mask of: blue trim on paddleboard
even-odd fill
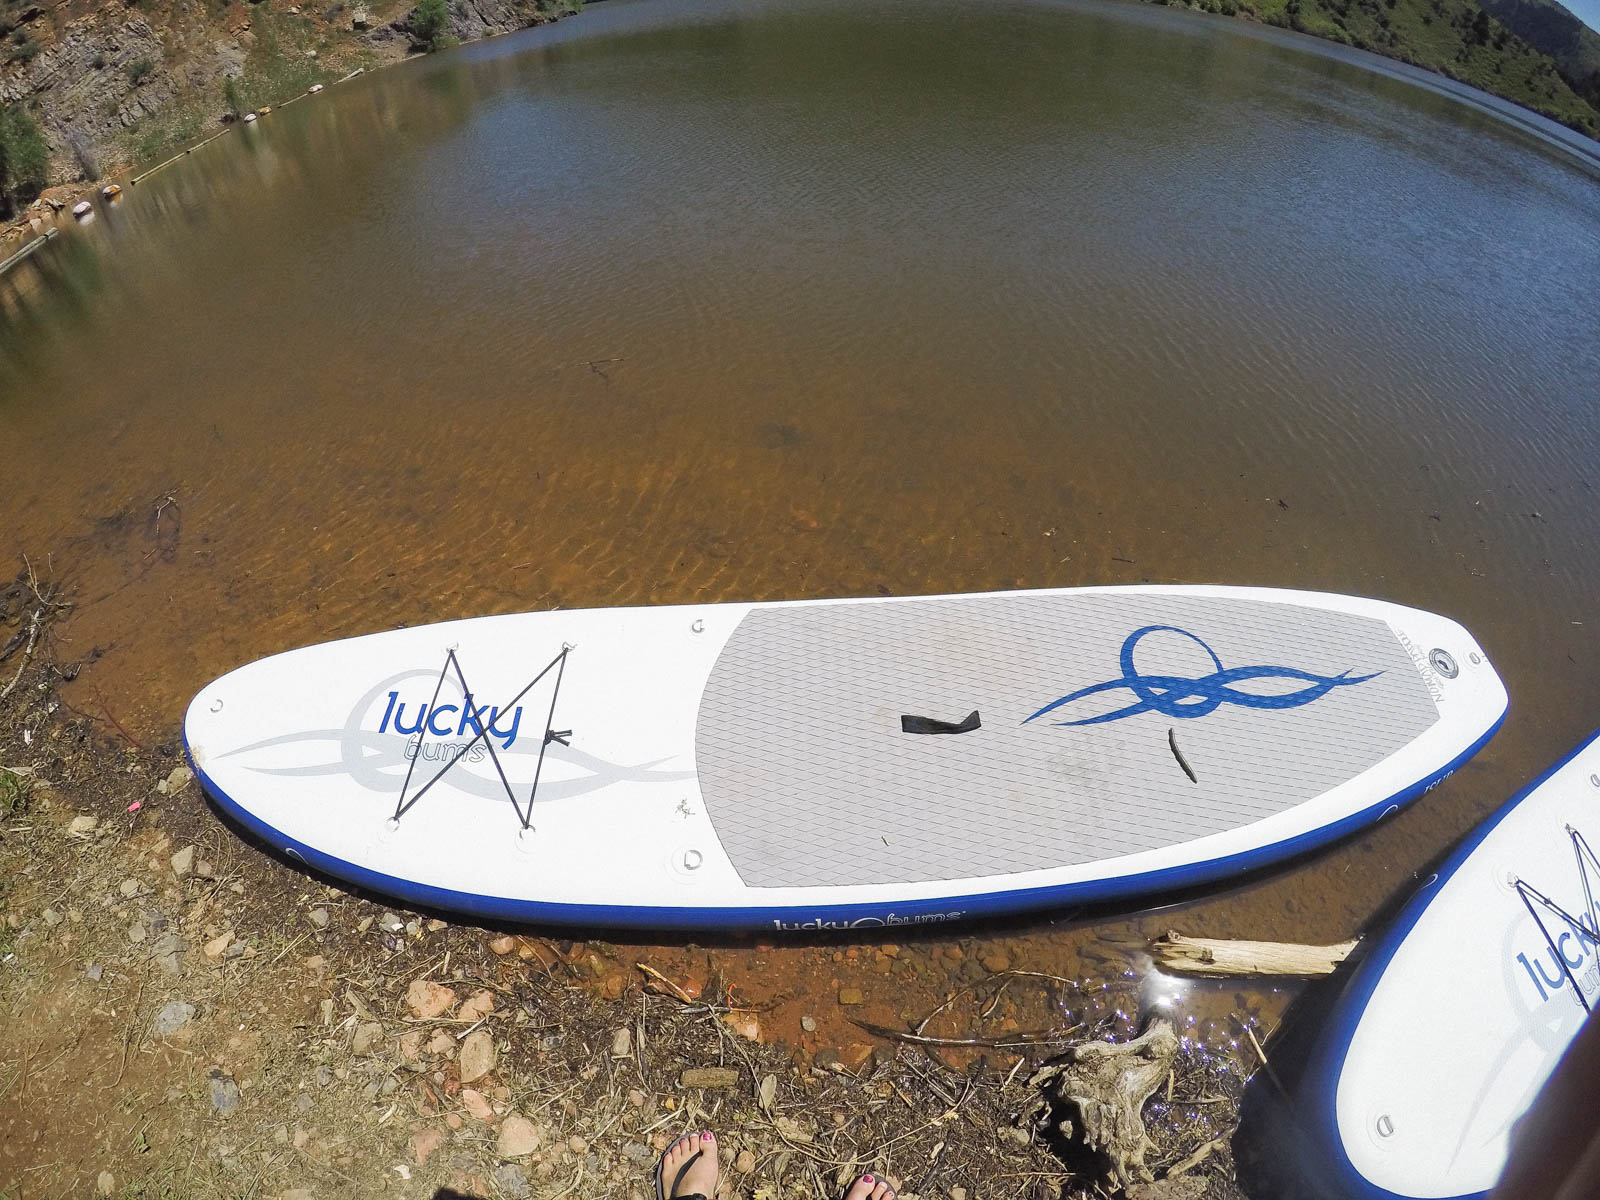
[[[392,876],[347,862],[289,837],[233,800],[195,761],[184,730],[185,752],[199,780],[221,809],[260,840],[319,871],[423,909],[449,910],[512,923],[575,925],[605,928],[801,931],[926,926],[953,919],[965,920],[1049,908],[1126,899],[1136,895],[1185,888],[1245,873],[1325,845],[1410,802],[1455,771],[1482,748],[1504,722],[1505,708],[1485,733],[1447,765],[1400,792],[1331,824],[1272,844],[1225,857],[1116,878],[954,897],[842,905],[729,907],[594,905],[522,900],[445,889]]]
[[[1392,1192],[1365,1179],[1345,1152],[1336,1117],[1337,1088],[1355,1032],[1379,983],[1396,953],[1446,884],[1496,828],[1519,805],[1600,738],[1599,729],[1474,829],[1409,901],[1354,973],[1330,1015],[1328,1028],[1308,1063],[1300,1089],[1309,1095],[1314,1134],[1326,1147],[1339,1194],[1363,1200],[1421,1200],[1409,1194]],[[1446,1196],[1440,1193],[1432,1200],[1487,1200],[1488,1191]]]

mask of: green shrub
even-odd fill
[[[449,43],[448,27],[449,17],[447,0],[421,0],[412,13],[412,29],[418,40],[430,51],[439,50]]]
[[[8,211],[17,202],[31,200],[46,183],[49,160],[49,148],[32,117],[21,104],[9,104],[0,109],[0,210]]]
[[[134,86],[138,86],[153,74],[155,70],[155,64],[149,56],[140,56],[127,65],[126,71],[127,77]]]
[[[245,111],[237,78],[233,77],[226,77],[223,82],[223,98],[229,112],[238,118]]]

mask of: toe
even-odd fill
[[[877,1184],[871,1194],[873,1200],[892,1200],[896,1197],[899,1184],[899,1180],[891,1176],[879,1176]]]
[[[666,1184],[670,1185],[677,1172],[693,1153],[696,1147],[693,1134],[677,1138],[669,1147],[663,1155],[663,1174]]]
[[[873,1174],[865,1174],[859,1177],[846,1193],[844,1200],[869,1200],[880,1181]]]

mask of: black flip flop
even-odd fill
[[[704,1148],[698,1149],[679,1169],[669,1189],[665,1184],[664,1177],[665,1157],[683,1141],[698,1138],[699,1133],[681,1136],[671,1143],[658,1162],[655,1178],[656,1200],[709,1200],[702,1192],[679,1196],[676,1190],[689,1170],[704,1155]]]

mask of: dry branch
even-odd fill
[[[1221,977],[1262,975],[1283,976],[1309,976],[1330,974],[1359,944],[1355,940],[1329,945],[1310,945],[1259,941],[1189,938],[1175,932],[1170,932],[1150,943],[1149,951],[1157,967],[1171,973]]]

